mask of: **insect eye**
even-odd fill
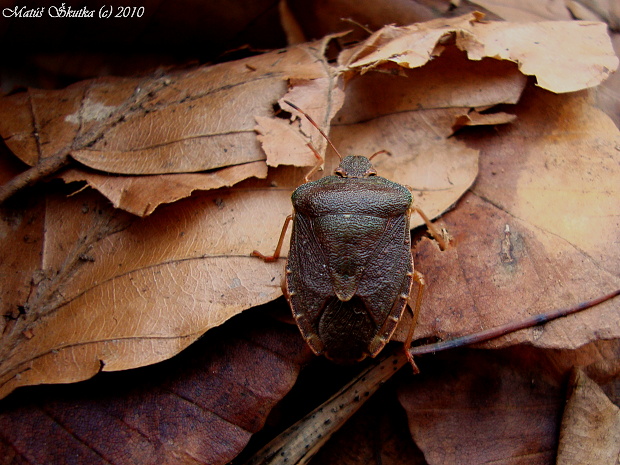
[[[337,168],[334,173],[336,175],[343,178],[347,177],[346,172],[341,168]]]
[[[364,176],[366,177],[375,176],[377,175],[377,172],[373,169],[365,172]]]

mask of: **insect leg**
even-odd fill
[[[446,241],[423,211],[417,207],[413,206],[411,208],[411,212],[417,212],[424,221],[429,231],[433,237],[438,243],[441,249],[441,250],[445,250],[448,245]]]
[[[267,262],[271,262],[275,261],[279,258],[281,249],[288,226],[294,215],[288,215],[285,220],[276,248],[272,256],[266,256],[259,252],[254,250],[251,255],[258,257],[262,259]]]
[[[305,175],[304,180],[305,183],[309,182],[310,177],[317,171],[322,167],[323,162],[323,158],[310,143],[307,143],[307,145],[312,151],[317,158],[318,160],[317,164]]]
[[[414,271],[413,278],[418,284],[418,290],[415,304],[413,308],[409,305],[407,305],[412,312],[412,322],[409,329],[407,337],[403,344],[405,354],[409,363],[412,367],[415,374],[419,374],[419,370],[413,358],[409,351],[412,342],[414,330],[417,324],[422,298],[425,286],[425,280],[423,274],[417,271]]]

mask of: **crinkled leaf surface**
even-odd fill
[[[112,176],[100,173],[74,168],[64,172],[61,176],[67,182],[84,181],[108,198],[116,208],[120,208],[138,216],[149,216],[161,203],[170,203],[188,196],[195,190],[209,190],[232,186],[243,180],[253,177],[258,178],[267,178],[267,167],[263,160],[226,167],[207,173],[186,173],[166,175],[140,176]]]
[[[453,35],[456,47],[467,52],[469,59],[476,60],[488,57],[516,62],[524,75],[535,75],[539,86],[555,92],[571,92],[596,85],[608,77],[619,65],[607,35],[605,24],[593,22],[561,22],[513,23],[479,20],[477,15],[468,15],[452,20],[440,19],[400,28],[386,27],[378,31],[362,44],[340,55],[340,63],[350,69],[360,68],[366,71],[384,63],[391,63],[410,68],[421,66],[442,51],[441,39]]]
[[[249,256],[253,239],[251,232],[266,207],[266,199],[256,195],[256,190],[246,189],[192,197],[178,204],[163,208],[144,221],[115,209],[98,197],[85,193],[71,197],[49,194],[29,209],[4,207],[2,228],[5,236],[3,258],[6,275],[3,302],[12,318],[4,320],[0,377],[3,395],[22,384],[74,381],[90,377],[100,370],[119,370],[156,362],[170,357],[201,336],[207,329],[220,324],[243,309],[272,300],[279,295],[279,264],[266,264]],[[273,275],[261,284],[252,281],[265,278],[265,272]],[[244,231],[243,237],[229,234],[231,230]]]
[[[81,82],[62,90],[48,91],[33,89],[0,99],[0,133],[8,147],[24,162],[35,167],[68,155],[91,169],[70,172],[63,175],[67,181],[83,180],[104,194],[118,207],[139,215],[149,215],[158,205],[186,197],[194,190],[207,190],[233,184],[250,176],[265,177],[264,156],[254,131],[256,117],[273,115],[272,103],[285,93],[288,79],[312,80],[327,76],[328,70],[322,60],[323,41],[269,53],[246,59],[182,72],[172,72],[165,76],[139,79],[105,78]],[[243,168],[244,174],[217,173],[218,169],[251,163],[253,169]],[[215,182],[218,176],[227,180]]]

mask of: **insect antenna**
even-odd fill
[[[308,120],[320,133],[324,137],[341,160],[343,159],[342,155],[339,152],[329,138],[313,119],[306,113],[294,104],[289,101],[284,100],[285,103],[293,108],[298,111],[305,116]]]
[[[376,156],[380,154],[386,154],[389,156],[393,155],[387,150],[383,149],[383,150],[378,151],[368,157],[369,160],[371,160]]]

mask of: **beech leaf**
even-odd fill
[[[517,119],[508,130],[497,128],[498,134],[467,138],[471,145],[482,150],[481,170],[474,187],[441,222],[453,238],[454,246],[442,252],[428,240],[422,240],[415,249],[414,261],[426,278],[427,286],[415,336],[420,338],[437,336],[448,339],[522,319],[528,316],[588,300],[620,287],[617,230],[620,172],[617,161],[620,133],[606,115],[591,106],[585,94],[556,95],[532,88],[515,108]],[[617,302],[610,301],[588,311],[536,328],[522,331],[491,342],[486,346],[499,347],[525,342],[541,347],[576,348],[594,340],[620,338],[620,315]]]
[[[340,62],[347,70],[360,69],[364,71],[389,64],[410,68],[422,66],[443,51],[442,41],[451,36],[459,49],[466,51],[469,59],[480,60],[486,57],[516,62],[522,74],[535,76],[540,87],[556,92],[571,92],[598,85],[618,67],[618,61],[606,31],[606,25],[602,23],[580,21],[515,23],[500,21],[483,21],[478,13],[447,20],[443,18],[404,27],[387,26],[376,32],[363,43],[341,54]]]
[[[8,147],[23,161],[41,171],[46,164],[60,164],[68,156],[90,168],[104,173],[84,171],[79,175],[65,175],[67,180],[83,179],[106,195],[116,206],[141,215],[149,214],[161,203],[173,201],[188,195],[194,190],[222,187],[222,183],[213,183],[214,174],[186,176],[180,181],[178,174],[195,173],[249,163],[255,163],[266,159],[254,133],[255,117],[272,115],[272,103],[285,94],[289,79],[312,80],[327,76],[328,72],[323,63],[321,54],[329,37],[321,42],[306,44],[245,59],[146,79],[131,78],[103,78],[80,82],[62,90],[49,91],[32,89],[0,99],[0,133]],[[249,176],[264,176],[264,168],[256,172],[245,171],[244,176],[224,174],[220,176],[236,182]],[[132,177],[117,176],[108,182],[103,182],[103,174],[132,175]],[[162,189],[152,189],[155,182]],[[150,198],[144,199],[147,192],[151,192]],[[152,175],[160,175],[154,182]],[[136,180],[134,176],[148,176]]]
[[[16,315],[14,319],[3,320],[4,326],[0,360],[0,395],[4,396],[19,385],[75,381],[87,378],[102,370],[120,370],[149,364],[169,358],[193,342],[208,329],[219,325],[241,310],[273,300],[280,294],[278,264],[268,264],[249,256],[255,236],[252,232],[269,200],[251,190],[240,190],[193,197],[175,205],[162,208],[143,221],[113,208],[98,198],[84,192],[69,198],[49,194],[44,202],[35,202],[32,208],[24,211],[21,204],[16,210],[5,207],[2,226],[6,238],[3,242],[3,265],[7,271],[3,286],[5,292],[3,302],[8,313]],[[245,231],[242,235],[229,235],[230,230]]]
[[[127,176],[111,176],[95,172],[91,172],[75,168],[65,171],[60,175],[65,182],[85,181],[92,187],[101,193],[111,201],[115,208],[119,208],[138,216],[149,216],[159,204],[170,203],[186,197],[196,190],[209,190],[232,186],[243,180],[251,177],[262,178],[267,178],[267,167],[264,161],[259,161],[226,167],[209,173],[193,173],[131,177]]]
[[[226,464],[245,447],[252,434],[262,428],[272,407],[292,388],[301,366],[311,355],[295,327],[272,320],[261,313],[243,315],[243,321],[233,321],[212,333],[178,357],[159,365],[132,371],[104,375],[84,383],[56,388],[34,387],[15,394],[0,404],[0,457],[32,463],[65,463],[69,457],[81,463]]]

